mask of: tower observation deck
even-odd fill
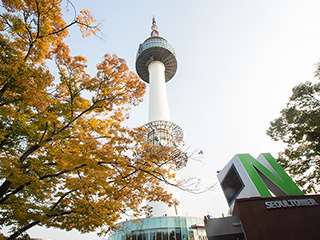
[[[165,67],[165,80],[166,82],[172,79],[175,74],[177,70],[177,61],[174,49],[167,41],[167,40],[161,37],[157,36],[152,36],[144,41],[139,47],[137,54],[136,67],[137,72],[141,79],[148,83],[149,83],[149,75],[148,66],[151,62],[155,61],[159,61],[163,63]]]
[[[165,80],[166,82],[172,79],[175,74],[177,70],[177,61],[174,49],[168,42],[167,40],[159,36],[158,28],[156,24],[155,18],[153,16],[151,37],[147,38],[139,47],[137,54],[136,63],[136,68],[137,72],[141,79],[148,83],[149,83],[149,72],[148,67],[150,63],[155,61],[159,61],[164,64],[165,68]]]
[[[179,145],[183,138],[183,131],[178,125],[170,121],[168,103],[165,83],[172,79],[177,70],[177,61],[174,49],[168,42],[167,40],[159,36],[158,28],[155,19],[153,17],[151,30],[152,28],[151,36],[144,41],[139,47],[136,59],[136,71],[142,80],[150,84],[149,93],[149,122],[144,126],[147,130],[146,139],[156,146],[159,145],[167,147],[171,149],[174,155],[174,166],[164,166],[171,171],[175,171],[180,169],[185,166],[187,162],[187,155],[179,149]],[[161,202],[150,202],[149,205],[153,207],[153,216],[161,216],[165,215],[170,216],[181,215],[181,210],[179,206],[169,207]],[[163,183],[161,186],[176,199],[180,201],[179,193],[177,188]]]

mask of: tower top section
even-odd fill
[[[165,67],[165,81],[167,82],[172,79],[175,74],[177,70],[177,61],[174,49],[168,42],[167,40],[159,36],[158,27],[156,24],[155,18],[153,16],[152,23],[152,28],[151,37],[147,38],[141,45],[140,43],[136,59],[136,70],[141,79],[148,83],[149,83],[149,75],[148,68],[149,64],[155,61],[159,61],[163,63]]]

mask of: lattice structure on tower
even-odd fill
[[[155,146],[161,146],[165,147],[170,148],[170,152],[171,156],[170,156],[173,160],[176,166],[177,170],[178,170],[186,166],[188,158],[186,153],[179,149],[181,141],[183,140],[183,132],[181,128],[176,124],[170,121],[159,120],[157,121],[153,121],[146,124],[144,126],[147,130],[146,139],[150,142]]]

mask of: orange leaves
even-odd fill
[[[24,1],[18,0],[2,0],[2,2],[3,6],[8,10],[6,11],[13,12],[14,12],[18,10],[18,11],[22,10],[24,5],[23,2]]]
[[[69,230],[75,228],[82,232],[91,231],[106,224],[111,225],[130,208],[135,216],[149,210],[140,206],[147,197],[171,203],[171,197],[158,187],[160,181],[167,181],[175,176],[161,165],[172,160],[166,156],[168,149],[152,148],[143,138],[145,128],[131,129],[123,126],[123,122],[127,117],[131,107],[141,102],[146,86],[127,66],[125,60],[114,55],[106,54],[101,63],[97,64],[97,74],[93,78],[86,72],[87,60],[82,56],[71,57],[69,47],[62,41],[67,33],[67,28],[75,24],[80,25],[84,35],[95,34],[96,28],[91,26],[95,21],[88,10],[82,10],[79,16],[67,25],[62,18],[61,1],[55,0],[2,0],[5,13],[0,14],[0,181],[0,209],[3,217],[0,222],[16,231],[35,221],[48,227],[58,227]],[[55,80],[46,64],[46,59],[54,59],[60,76]]]
[[[57,44],[61,43],[68,34],[68,28],[76,24],[80,26],[80,29],[84,36],[89,36],[92,34],[96,34],[99,30],[98,24],[95,26],[91,25],[97,22],[88,10],[81,10],[79,16],[67,23],[63,20],[61,7],[62,1],[60,0],[31,0],[33,1],[25,0],[2,0],[3,7],[6,11],[0,15],[0,28],[3,30],[8,29],[5,33],[8,38],[14,43],[18,50],[24,53],[25,59],[29,59],[36,62],[41,63],[52,54],[50,53]]]
[[[96,20],[90,12],[91,11],[89,11],[85,9],[81,9],[80,14],[77,16],[76,21],[79,27],[83,37],[88,37],[92,35],[90,34],[98,34],[96,33],[100,30],[99,29],[97,26],[93,27],[91,25],[97,22]]]
[[[60,42],[51,54],[56,60],[60,78],[57,84],[53,86],[51,73],[43,66],[33,65],[23,60],[23,56],[13,49],[8,42],[3,41],[8,59],[3,58],[0,66],[4,71],[2,87],[3,91],[2,104],[0,108],[1,125],[0,146],[0,174],[2,183],[6,180],[10,182],[10,187],[0,199],[0,207],[7,225],[18,229],[33,221],[41,221],[44,226],[68,229],[75,228],[82,232],[91,231],[105,224],[113,224],[130,207],[137,215],[142,213],[140,205],[146,197],[147,189],[146,182],[155,183],[151,175],[146,172],[155,170],[146,159],[140,161],[135,158],[144,150],[140,149],[141,129],[129,129],[121,125],[132,104],[140,102],[145,91],[145,84],[140,82],[137,76],[129,70],[124,60],[114,55],[106,55],[102,63],[97,66],[98,70],[97,77],[91,78],[86,72],[86,60],[83,56],[71,57],[67,46]],[[18,60],[11,62],[11,57]],[[32,208],[32,213],[27,211]],[[13,204],[1,204],[9,202]]]
[[[61,1],[57,0],[53,1],[49,0],[22,1],[16,0],[11,1],[3,0],[3,5],[7,13],[0,14],[0,20],[3,26],[5,26],[8,30],[6,34],[20,51],[24,53],[26,59],[30,59],[37,62],[42,62],[53,46],[57,43],[61,42],[62,38],[66,37],[68,33],[66,28],[66,23],[63,21],[60,7]]]
[[[116,103],[121,106],[126,105],[136,105],[143,100],[141,98],[144,94],[146,85],[140,81],[137,75],[129,71],[124,59],[119,58],[115,55],[106,54],[102,63],[98,64],[96,69],[98,70],[96,78],[93,80],[101,86],[100,96],[96,96],[99,97],[106,98],[108,95],[108,99],[112,101],[112,103]],[[125,106],[124,110],[129,110],[129,108]]]

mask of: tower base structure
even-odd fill
[[[206,234],[203,219],[198,217],[176,216],[172,217],[166,216],[161,217],[157,217],[137,219],[134,220],[121,222],[117,225],[118,229],[110,234],[109,239],[112,240],[206,240]]]

